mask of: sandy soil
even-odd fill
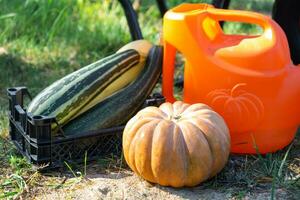
[[[99,199],[164,199],[172,200],[183,199],[257,199],[270,199],[270,191],[258,191],[254,194],[248,193],[241,196],[236,194],[234,195],[229,191],[220,191],[204,188],[201,185],[197,187],[191,188],[174,189],[174,188],[160,186],[151,184],[143,180],[131,172],[124,169],[123,171],[106,174],[89,174],[86,179],[80,181],[72,186],[63,188],[44,191],[40,191],[38,196],[32,197],[35,199],[56,199],[54,200],[63,199],[86,199],[90,200]],[[286,194],[283,190],[276,190],[276,199],[287,199]]]

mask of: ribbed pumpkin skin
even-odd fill
[[[159,108],[155,107],[147,107],[136,114],[127,124],[123,133],[123,148],[125,159],[132,170],[145,179],[151,182],[166,186],[180,187],[185,186],[194,186],[215,175],[222,170],[226,163],[229,155],[230,145],[230,140],[229,131],[222,117],[208,107],[204,104],[195,104],[191,105],[178,101],[173,104],[169,103],[162,104]]]

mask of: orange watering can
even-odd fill
[[[285,35],[281,28],[269,17],[253,12],[217,9],[210,5],[204,4],[182,4],[170,10],[165,14],[163,23],[164,46],[163,79],[162,89],[167,101],[175,101],[173,94],[173,83],[175,56],[177,51],[182,53],[185,58],[183,101],[190,103],[202,102],[207,104],[222,115],[229,127],[231,134],[231,151],[235,153],[263,153],[273,152],[282,148],[289,144],[293,139],[300,121],[300,68],[293,65],[290,57],[288,43]],[[257,36],[237,35],[225,35],[220,25],[219,21],[234,21],[259,25],[263,29],[263,33]]]

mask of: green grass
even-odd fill
[[[28,87],[32,95],[36,95],[42,89],[54,81],[70,72],[112,53],[130,40],[130,36],[122,9],[116,1],[105,0],[101,1],[89,0],[0,0],[0,103],[0,198],[12,198],[25,195],[36,190],[33,188],[40,187],[59,188],[68,186],[77,183],[78,176],[77,172],[80,172],[80,181],[87,172],[89,164],[77,168],[69,167],[63,175],[54,173],[43,175],[38,172],[29,165],[22,156],[18,154],[8,139],[7,102],[5,88],[12,86],[19,86],[24,85]],[[300,186],[299,179],[294,178],[300,174],[299,165],[300,145],[298,133],[297,139],[292,146],[276,153],[263,156],[232,156],[224,171],[210,181],[204,183],[202,187],[227,191],[238,199],[242,199],[247,193],[266,189],[272,197],[274,189],[283,188],[292,196],[296,196]],[[156,6],[148,0],[144,2],[139,11],[139,18],[145,38],[153,42],[158,41],[161,28],[161,22]],[[271,11],[272,0],[259,1],[255,0],[240,1],[234,0],[231,5],[232,8],[247,9],[252,9],[267,13]],[[231,23],[225,25],[225,31],[229,33],[245,33],[250,34],[259,33],[260,29],[252,25]],[[124,167],[123,159],[112,157],[98,160],[97,166],[105,171],[113,169],[117,170]],[[181,0],[172,0],[167,2],[172,6],[182,2]],[[179,69],[175,76],[180,76],[183,68]],[[176,88],[177,94],[180,95],[180,89]]]

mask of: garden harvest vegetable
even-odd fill
[[[152,46],[150,43],[144,40],[140,40],[127,44],[116,53],[78,70],[66,76],[55,82],[46,88],[35,97],[29,105],[27,110],[34,115],[42,115],[55,117],[58,123],[62,126],[66,125],[70,121],[91,109],[96,105],[131,83],[136,79],[143,69],[145,65],[145,61]],[[55,124],[53,124],[53,132],[57,131]]]
[[[169,103],[162,104],[159,108],[155,107],[148,107],[138,112],[126,125],[123,135],[123,148],[125,159],[132,170],[147,180],[151,182],[166,186],[180,187],[185,186],[194,186],[215,175],[222,170],[226,163],[229,155],[230,145],[230,140],[229,131],[222,117],[205,104],[195,104],[191,105],[178,101],[173,104]]]
[[[99,103],[91,109],[76,118],[68,123],[63,129],[65,134],[69,135],[70,134],[82,132],[91,131],[123,125],[133,116],[140,110],[146,99],[150,95],[160,76],[162,68],[162,58],[163,52],[162,47],[158,46],[152,47],[146,60],[145,67],[135,81],[121,90]]]

